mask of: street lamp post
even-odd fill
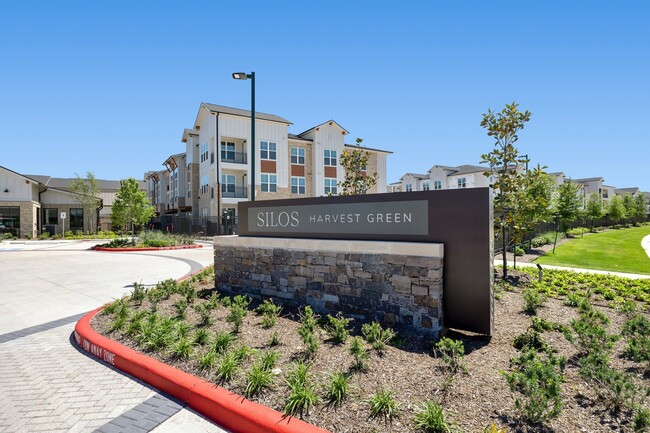
[[[256,163],[255,154],[255,73],[254,71],[249,74],[242,72],[237,72],[232,74],[233,79],[244,80],[251,79],[251,180],[251,201],[255,201],[255,167]]]

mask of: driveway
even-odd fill
[[[86,312],[130,292],[133,281],[149,285],[168,278],[180,278],[214,262],[211,243],[199,249],[133,253],[111,253],[90,251],[91,241],[0,242],[0,408],[0,432],[70,432],[93,431],[166,432],[179,431],[224,432],[216,426],[169,397],[93,358],[78,350],[70,338],[76,321]]]

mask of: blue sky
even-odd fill
[[[294,123],[289,132],[298,133],[332,118],[351,132],[348,143],[361,136],[367,146],[394,151],[388,160],[388,181],[395,181],[406,172],[424,172],[433,165],[477,164],[494,145],[480,125],[481,114],[515,100],[534,115],[520,136],[519,147],[532,161],[575,178],[603,176],[606,184],[618,187],[638,186],[650,192],[650,7],[641,2],[555,1],[534,2],[424,1],[394,2],[363,1],[139,2],[32,2],[3,2],[0,15],[0,164],[21,173],[69,177],[91,171],[100,179],[141,178],[146,170],[159,170],[167,156],[185,150],[180,140],[183,128],[191,127],[201,101],[243,108],[250,107],[250,85],[231,79],[232,71],[256,71],[257,110],[285,117]]]

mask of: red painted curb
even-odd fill
[[[91,248],[96,251],[113,252],[128,252],[149,251],[172,250],[202,248],[204,245],[196,244],[191,245],[176,246],[164,247],[152,247],[130,248],[110,248],[97,246]]]
[[[165,364],[103,336],[94,331],[90,325],[91,318],[104,307],[100,307],[86,315],[76,323],[74,335],[77,344],[86,351],[119,369],[150,384],[184,402],[188,403],[190,407],[214,421],[224,428],[234,433],[327,433],[327,431],[298,419],[284,415],[272,409],[246,399],[238,394],[226,390],[214,384]]]

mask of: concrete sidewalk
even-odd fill
[[[120,431],[165,433],[174,431],[223,432],[220,428],[167,396],[79,350],[71,338],[75,323],[82,314],[129,292],[134,281],[150,285],[167,278],[178,278],[213,263],[213,251],[211,247],[186,250],[152,252],[106,253],[87,250],[97,241],[30,241],[22,242],[0,243],[0,378],[0,432],[70,432],[91,431],[114,432]]]
[[[606,275],[611,275],[633,279],[649,279],[650,275],[638,274],[625,273],[609,271],[577,268],[549,265],[542,265],[542,269],[551,269],[571,271],[583,273],[588,273]],[[529,267],[538,268],[536,263],[516,262],[517,267]],[[502,266],[503,262],[504,261],[495,259],[494,263],[495,267]],[[514,261],[507,261],[507,265],[510,267],[514,266]]]

